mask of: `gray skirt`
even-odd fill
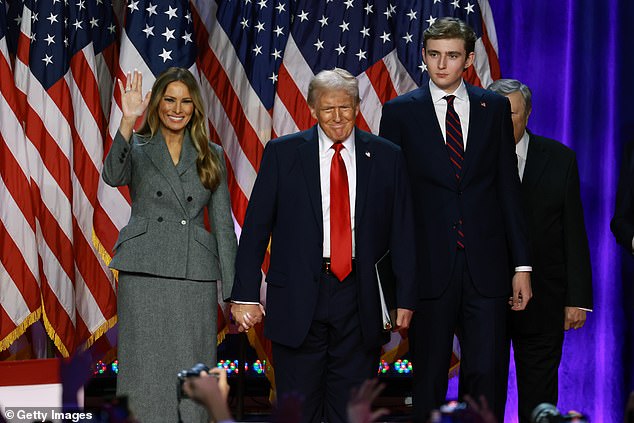
[[[118,349],[119,371],[117,379],[117,395],[128,396],[130,409],[140,422],[177,422],[177,372],[201,362],[212,368],[216,363],[217,283],[165,278],[149,275],[120,272],[117,301],[118,311]],[[183,423],[196,422],[205,423],[209,420],[202,407],[194,404],[191,400],[184,399],[180,406]]]

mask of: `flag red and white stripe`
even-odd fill
[[[0,29],[0,104],[0,205],[0,284],[0,351],[5,350],[41,317],[38,256],[35,232],[36,227],[31,198],[28,194],[30,190],[30,176],[26,144],[22,126],[21,109],[12,77],[13,73],[5,35],[7,27]],[[0,10],[3,15],[6,10]],[[3,24],[6,19],[0,19]]]
[[[15,66],[15,80],[24,108],[24,126],[29,173],[31,180],[30,193],[35,213],[35,235],[40,262],[42,314],[47,332],[62,356],[68,356],[78,347],[86,347],[116,322],[116,303],[114,279],[93,243],[93,215],[97,200],[97,188],[103,160],[103,135],[106,123],[99,89],[108,90],[108,85],[100,85],[98,81],[110,81],[104,57],[95,57],[92,42],[70,56],[67,71],[47,89],[33,73],[40,59],[31,49],[35,38],[44,36],[31,27],[41,10],[30,10],[26,4],[22,12],[21,29]],[[52,63],[63,58],[52,55]]]

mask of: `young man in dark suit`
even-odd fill
[[[346,422],[346,402],[351,389],[376,375],[381,346],[390,336],[384,329],[375,265],[389,250],[396,279],[397,315],[395,329],[408,329],[415,303],[415,258],[411,194],[401,150],[395,144],[355,128],[355,119],[359,111],[358,81],[342,68],[318,73],[309,85],[307,103],[318,124],[305,131],[285,136],[267,143],[248,207],[236,259],[236,276],[232,294],[232,313],[242,329],[248,329],[263,318],[260,300],[261,265],[270,240],[270,264],[267,274],[266,316],[264,320],[264,333],[272,342],[278,398],[294,390],[304,397],[302,422]]]
[[[512,310],[523,310],[531,297],[530,268],[527,234],[520,203],[520,185],[515,165],[513,134],[509,102],[501,96],[463,82],[463,72],[473,64],[476,37],[472,29],[456,18],[439,19],[424,32],[423,57],[430,79],[430,83],[384,104],[379,134],[399,145],[403,150],[412,187],[415,216],[415,232],[418,245],[418,304],[410,332],[413,362],[415,367],[413,397],[414,421],[424,421],[429,413],[444,402],[448,385],[447,376],[454,332],[458,335],[461,348],[460,395],[484,396],[501,422],[505,403],[497,388],[504,351],[507,303],[511,294]]]
[[[575,152],[557,141],[532,134],[525,129],[532,109],[532,95],[529,87],[517,80],[500,79],[487,88],[509,98],[511,106],[519,174],[522,184],[523,209],[528,223],[533,268],[531,280],[534,298],[522,313],[512,313],[509,317],[509,337],[513,345],[517,379],[520,423],[530,422],[532,410],[543,401],[556,405],[558,396],[558,370],[561,358],[565,330],[582,328],[586,319],[586,312],[592,309],[593,304],[591,263],[580,193],[580,184]]]

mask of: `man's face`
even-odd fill
[[[355,99],[343,90],[323,90],[318,96],[313,107],[309,105],[312,117],[316,119],[324,132],[332,141],[337,142],[344,141],[351,133],[354,127],[356,117],[359,111],[359,105],[355,103]]]
[[[510,101],[515,142],[517,144],[520,140],[524,133],[526,128],[528,119],[530,112],[526,113],[526,108],[524,100],[522,94],[518,91],[505,95]]]
[[[423,56],[430,78],[439,88],[448,93],[453,93],[460,84],[464,70],[472,65],[475,54],[472,52],[467,55],[464,40],[460,39],[429,39],[426,43],[426,48],[423,49]]]

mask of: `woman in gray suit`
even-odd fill
[[[231,213],[223,150],[209,141],[200,89],[193,75],[184,68],[169,68],[157,78],[150,92],[143,96],[141,72],[128,73],[125,85],[118,81],[123,116],[112,146],[104,162],[103,179],[111,186],[128,185],[132,201],[130,221],[120,232],[110,267],[119,271],[118,302],[119,341],[118,352],[120,367],[117,384],[117,395],[128,395],[131,410],[141,422],[177,422],[177,372],[198,362],[216,363],[217,280],[222,280],[223,299],[228,300],[234,279],[234,262],[237,243]],[[204,422],[206,418],[203,409],[185,400],[180,406],[184,422]],[[133,133],[135,122],[147,110],[145,121],[139,132]],[[211,231],[204,229],[204,210],[207,209]]]

